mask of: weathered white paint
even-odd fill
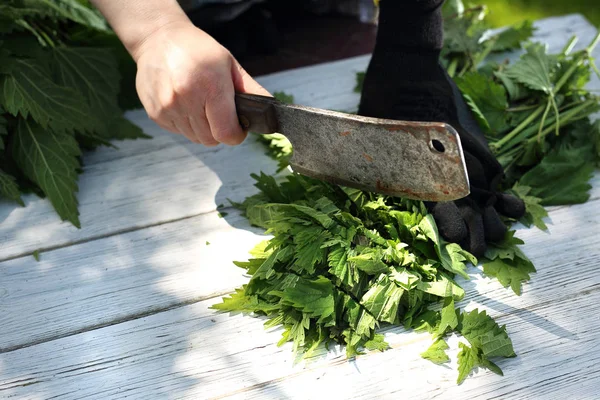
[[[79,231],[59,222],[44,201],[34,200],[23,210],[0,205],[0,255],[0,269],[0,398],[183,398],[235,397],[240,398],[470,398],[595,398],[600,382],[596,344],[600,322],[598,317],[600,246],[600,174],[593,181],[592,199],[584,205],[551,208],[548,232],[522,228],[517,235],[527,241],[524,249],[539,269],[519,298],[473,268],[470,282],[460,281],[468,293],[461,306],[485,308],[507,326],[519,357],[499,362],[507,375],[503,378],[482,371],[459,387],[455,385],[456,338],[451,338],[454,358],[450,368],[436,366],[418,356],[430,343],[428,336],[395,329],[385,331],[393,349],[383,353],[370,353],[349,364],[340,349],[322,353],[308,365],[292,366],[290,346],[275,347],[280,332],[264,332],[261,319],[215,313],[207,307],[246,280],[231,261],[242,258],[262,237],[235,212],[221,220],[213,210],[226,197],[239,200],[254,191],[247,173],[273,167],[259,146],[250,142],[236,148],[206,149],[186,143],[182,138],[159,131],[141,112],[133,112],[130,118],[156,137],[152,141],[122,142],[120,151],[101,150],[86,156],[86,174],[80,179],[83,229]],[[365,68],[368,56],[353,59],[270,75],[259,79],[269,90],[284,90],[295,95],[298,103],[333,109],[353,109],[359,96],[351,92],[355,72]],[[581,37],[580,49],[596,31],[578,15],[540,21],[538,35],[554,52],[562,47],[572,33]],[[37,248],[59,248],[43,253],[39,264],[28,254]]]

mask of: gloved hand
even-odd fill
[[[382,0],[380,4],[380,17],[376,45],[365,76],[358,115],[400,120],[446,122],[455,128],[459,134],[465,157],[472,193],[465,198],[452,202],[426,203],[437,223],[440,233],[446,240],[457,243],[477,257],[481,257],[485,252],[487,242],[494,242],[503,239],[507,229],[499,214],[512,218],[520,218],[525,212],[524,203],[518,198],[497,191],[498,185],[504,174],[503,169],[489,149],[483,134],[456,85],[439,63],[439,56],[442,43],[442,20],[440,8],[443,0],[414,0],[410,1]]]

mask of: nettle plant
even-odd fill
[[[82,150],[111,145],[110,140],[143,138],[148,136],[122,116],[125,109],[137,106],[133,80],[135,66],[101,15],[84,1],[68,0],[5,0],[0,6],[0,197],[11,200],[23,205],[21,194],[31,192],[47,197],[60,217],[76,226],[80,227],[77,196]]]

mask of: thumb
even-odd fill
[[[232,71],[232,75],[234,86],[235,92],[255,94],[272,97],[272,95],[248,74],[244,69],[237,61],[238,60],[233,59]]]

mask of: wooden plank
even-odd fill
[[[213,213],[69,247],[43,253],[38,263],[30,256],[0,263],[0,352],[60,337],[179,306],[229,292],[246,281],[242,270],[232,264],[232,260],[245,260],[251,247],[265,238],[261,230],[251,227],[238,211],[232,211],[223,219]]]

